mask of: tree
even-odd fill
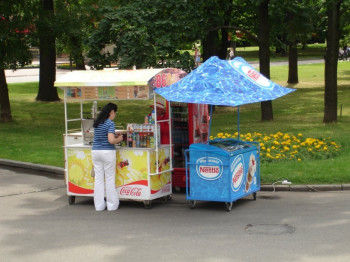
[[[27,0],[20,0],[16,1],[1,1],[0,4],[0,76],[0,122],[8,122],[12,121],[12,116],[8,92],[8,88],[5,73],[5,69],[10,68],[14,70],[31,62],[31,54],[29,50],[30,37],[29,35],[34,29],[32,25],[31,6],[31,1]]]
[[[337,76],[338,54],[339,48],[340,28],[339,24],[340,16],[340,8],[343,0],[327,0],[326,3],[326,11],[328,20],[327,27],[327,49],[325,59],[325,84],[324,107],[324,115],[323,122],[326,123],[337,122]]]
[[[180,53],[178,47],[188,42],[189,38],[194,39],[193,30],[186,22],[189,19],[185,16],[190,13],[191,5],[187,5],[187,1],[163,1],[149,0],[145,1],[137,0],[128,2],[115,8],[113,5],[104,5],[99,6],[99,10],[103,14],[103,18],[97,24],[97,28],[92,34],[88,42],[89,49],[88,56],[90,59],[90,64],[99,69],[113,62],[118,64],[120,68],[131,68],[135,65],[138,68],[155,67],[176,67],[189,71],[194,65],[193,59],[188,52]],[[115,44],[114,53],[104,52],[105,46]]]
[[[56,48],[58,52],[62,52],[69,54],[70,62],[76,64],[75,68],[79,70],[86,70],[85,65],[84,53],[86,52],[87,48],[85,43],[94,29],[95,23],[101,19],[100,15],[96,11],[101,1],[93,0],[72,0],[68,1],[55,1],[57,28]]]
[[[259,59],[260,71],[266,78],[270,78],[270,52],[269,47],[270,49],[269,38],[270,37],[269,30],[270,27],[269,22],[269,13],[268,15],[269,7],[269,0],[264,0],[260,2],[258,9],[258,15],[259,23],[258,21],[259,29]],[[272,101],[265,101],[261,103],[261,121],[269,121],[273,120]]]
[[[55,24],[54,4],[53,0],[40,0],[39,13],[39,18],[37,24],[39,39],[40,63],[39,86],[38,93],[36,99],[38,101],[60,101],[57,90],[54,86],[56,75],[56,54],[55,39],[56,35]]]
[[[298,0],[290,0],[287,5],[284,1],[272,0],[270,10],[272,14],[271,16],[272,36],[271,35],[272,44],[276,46],[277,49],[283,50],[283,55],[288,49],[288,61],[289,65],[288,70],[288,78],[287,82],[290,84],[295,84],[299,82],[298,77],[298,62],[297,43],[305,43],[310,38],[312,31],[312,14],[317,7],[316,3],[312,3],[314,0],[306,0],[302,1]]]

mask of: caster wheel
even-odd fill
[[[232,210],[233,202],[227,202],[225,203],[226,207],[226,210],[229,212]]]
[[[168,201],[172,200],[172,196],[170,195],[168,195],[167,198]]]
[[[150,209],[152,206],[152,201],[148,200],[146,200],[145,202],[144,200],[144,205],[145,209]]]
[[[194,209],[196,202],[197,201],[191,200],[190,199],[189,204],[191,209]]]
[[[68,200],[70,205],[76,204],[75,203],[75,196],[69,196]]]
[[[255,201],[257,198],[257,193],[255,193],[257,192],[253,193],[253,200]]]
[[[164,204],[167,203],[168,199],[168,198],[169,197],[165,196],[161,198],[161,202]]]

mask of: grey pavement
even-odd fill
[[[119,210],[113,212],[103,211],[98,213],[94,210],[92,197],[77,197],[75,205],[69,205],[64,182],[61,176],[39,171],[2,166],[0,170],[0,260],[5,262],[20,261],[139,261],[149,262],[160,261],[199,261],[203,262],[270,261],[294,261],[309,262],[350,261],[350,207],[350,191],[324,192],[259,192],[255,202],[251,196],[241,199],[234,203],[232,211],[226,212],[224,204],[215,202],[199,202],[193,210],[189,208],[184,193],[176,193],[168,203],[155,202],[152,209],[144,209],[140,202],[122,202]]]
[[[39,82],[39,75],[40,71],[39,68],[21,68],[14,71],[15,70],[5,70],[5,74],[7,82],[8,83],[14,83],[35,82]],[[70,70],[60,69],[56,69],[56,78],[58,78],[62,75],[67,73],[71,71]],[[65,58],[58,58],[56,61],[57,64],[65,63],[69,63],[69,61]],[[32,63],[33,65],[37,65],[39,64],[38,60],[34,60]],[[91,67],[86,66],[87,70]]]

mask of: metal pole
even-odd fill
[[[207,140],[208,138],[207,145],[209,142],[210,135],[211,129],[212,115],[212,105],[210,105],[210,114],[209,125],[208,136]]]
[[[239,124],[240,120],[239,115],[240,115],[239,106],[237,106],[237,121],[238,135],[238,140],[240,140],[240,125]]]

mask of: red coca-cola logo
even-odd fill
[[[122,187],[120,191],[120,195],[137,196],[141,196],[141,191],[142,189],[138,187]]]

